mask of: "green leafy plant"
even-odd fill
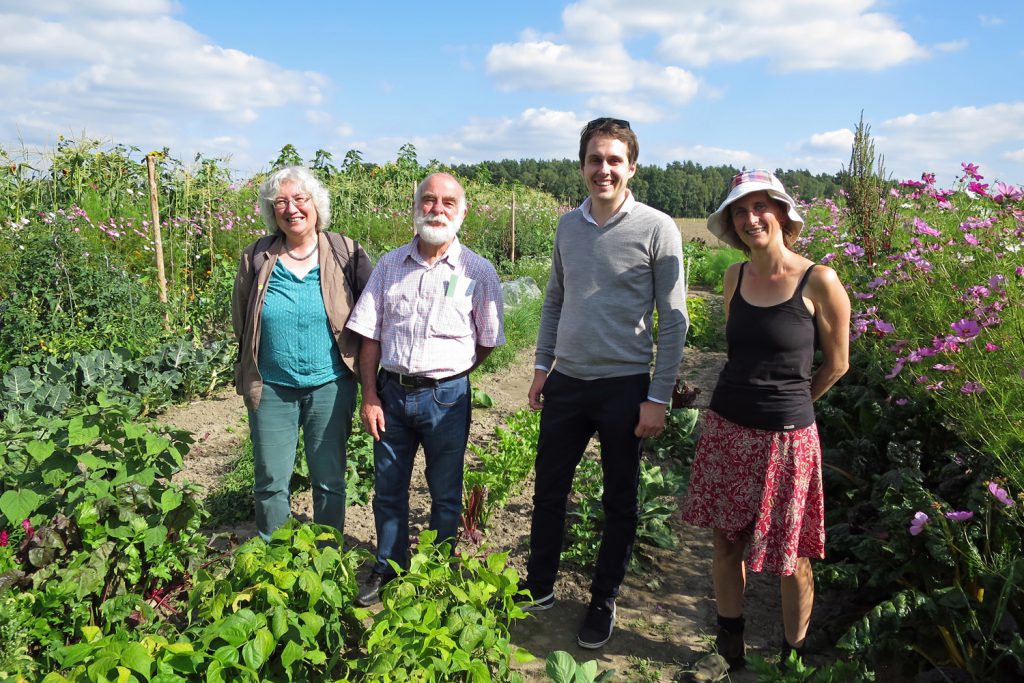
[[[435,545],[436,532],[426,530],[420,534],[418,545],[407,572],[403,571],[381,591],[382,609],[376,614],[361,643],[367,654],[353,665],[372,681],[387,674],[389,680],[518,681],[522,678],[510,668],[513,661],[528,661],[532,656],[510,643],[509,625],[527,615],[516,605],[519,579],[514,569],[506,566],[507,553],[494,553],[482,558],[461,555],[451,556],[448,544]]]
[[[678,543],[669,523],[678,510],[676,501],[685,491],[685,477],[682,470],[648,464],[642,460],[638,488],[639,515],[633,553],[629,565],[634,571],[644,570],[650,563],[649,547],[672,548]],[[603,491],[601,467],[598,460],[583,458],[572,487],[577,508],[569,513],[572,519],[568,532],[574,542],[563,552],[564,557],[589,567],[595,561],[600,543],[604,520],[604,511],[601,502]]]
[[[581,664],[576,662],[572,655],[564,651],[558,650],[553,652],[547,657],[545,670],[548,676],[553,683],[599,683],[612,680],[615,670],[606,670],[598,673],[598,665],[596,660],[590,660]]]
[[[539,436],[540,412],[521,409],[507,419],[507,427],[497,427],[494,432],[498,442],[496,448],[483,448],[474,444],[469,445],[470,451],[476,456],[477,464],[467,464],[464,480],[466,495],[464,503],[464,516],[471,527],[480,530],[485,529],[493,512],[505,504],[509,497],[526,479],[533,467],[536,457],[536,444]]]
[[[367,556],[364,551],[339,552],[343,539],[336,529],[314,525],[300,525],[290,521],[273,533],[269,544],[255,537],[237,550],[230,563],[219,568],[216,564],[197,572],[189,599],[191,640],[205,659],[207,680],[216,675],[225,680],[309,680],[346,673],[356,645],[363,634],[362,620],[368,612],[353,606],[357,590],[356,571]],[[242,674],[259,672],[258,679]]]

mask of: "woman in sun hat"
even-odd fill
[[[802,655],[813,602],[814,589],[810,558],[824,558],[824,531],[820,447],[812,405],[848,370],[850,301],[835,272],[792,251],[804,223],[794,200],[771,172],[751,169],[733,177],[727,197],[708,219],[708,228],[717,238],[745,252],[748,260],[732,265],[723,276],[728,356],[705,414],[682,517],[693,525],[713,528],[713,577],[718,613],[717,651],[734,670],[745,665],[743,603],[746,570],[780,575],[784,632],[783,659],[793,650]],[[816,346],[822,351],[822,363],[811,369]]]

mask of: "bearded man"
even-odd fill
[[[382,256],[373,272],[346,326],[363,337],[359,360],[362,389],[361,421],[365,430],[374,437],[374,509],[377,543],[376,563],[355,601],[363,607],[379,602],[378,590],[396,575],[394,565],[407,569],[409,558],[409,488],[416,451],[422,444],[425,456],[425,475],[431,497],[430,528],[437,531],[438,544],[446,540],[454,551],[462,509],[464,459],[471,417],[471,394],[468,374],[485,360],[495,346],[504,344],[502,292],[493,264],[461,244],[456,236],[467,213],[465,191],[453,176],[437,172],[424,179],[414,195],[413,218],[416,235],[411,242]]]

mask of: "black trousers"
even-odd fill
[[[538,448],[527,579],[536,596],[551,592],[557,574],[563,542],[567,501],[576,469],[591,437],[596,431],[600,441],[604,491],[602,500],[606,520],[590,591],[596,599],[616,597],[632,552],[638,518],[637,492],[642,440],[633,434],[639,419],[640,404],[646,400],[650,379],[647,374],[594,380],[581,380],[553,371],[545,382]]]

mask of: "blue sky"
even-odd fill
[[[849,160],[852,131],[862,110],[888,168],[896,178],[918,178],[923,171],[936,172],[941,185],[952,184],[964,160],[978,163],[987,179],[1024,183],[1024,3],[1014,0],[986,2],[883,0],[636,0],[626,3],[610,0],[422,3],[294,0],[290,3],[180,0],[0,0],[0,146],[14,156],[45,155],[60,135],[136,145],[144,152],[168,146],[175,157],[226,156],[241,175],[266,167],[289,142],[308,160],[322,147],[340,161],[349,149],[358,149],[367,161],[392,161],[403,144],[413,143],[422,162],[468,163],[501,158],[575,158],[579,130],[587,120],[604,114],[629,119],[640,140],[641,163],[663,165],[674,160],[835,173]]]

